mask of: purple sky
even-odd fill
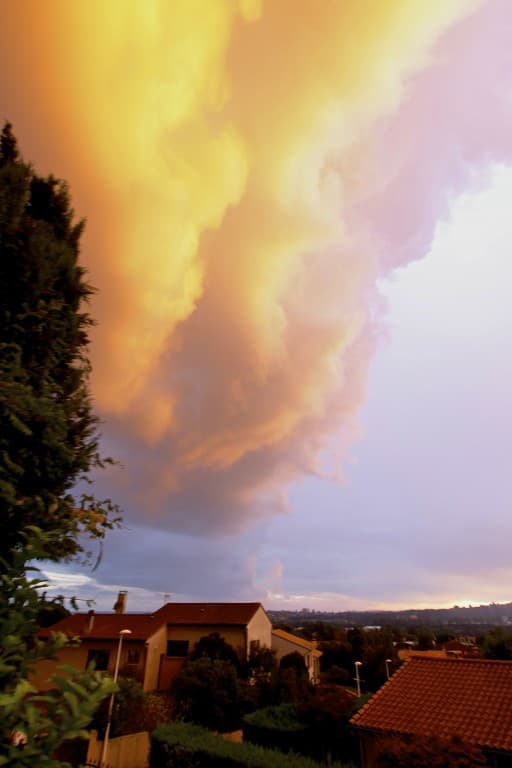
[[[93,311],[100,321],[93,344],[93,394],[103,425],[103,449],[123,465],[96,479],[97,494],[111,496],[124,508],[124,529],[109,535],[100,567],[93,574],[72,564],[45,569],[56,590],[97,600],[97,608],[111,609],[118,588],[129,589],[129,609],[156,608],[168,592],[177,600],[261,600],[266,607],[331,609],[444,605],[508,600],[511,487],[509,460],[512,311],[509,304],[512,168],[512,8],[508,0],[447,1],[443,8],[397,0],[393,12],[378,0],[321,6],[304,1],[301,15],[271,4],[241,3],[240,18],[227,5],[204,5],[199,21],[189,18],[186,4],[139,18],[136,4],[99,17],[96,5],[51,6],[46,14],[33,0],[25,0],[7,15],[0,41],[4,114],[13,123],[27,159],[68,179],[78,212],[89,218],[82,257],[99,292]],[[48,32],[39,37],[26,22],[28,18]]]

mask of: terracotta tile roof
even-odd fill
[[[90,616],[86,613],[77,613],[64,618],[56,624],[48,628],[40,630],[38,636],[42,638],[48,637],[52,631],[60,631],[71,637],[79,637],[84,640],[89,638],[96,639],[118,639],[121,629],[132,629],[132,635],[125,639],[138,640],[147,640],[164,622],[156,621],[151,614],[119,614],[111,613],[107,614],[95,613],[93,625],[90,631],[87,631]]]
[[[320,657],[323,653],[317,649],[314,642],[304,639],[293,634],[280,629],[272,629],[272,635],[273,635],[301,647],[311,652],[313,656]]]
[[[408,659],[413,657],[434,658],[448,658],[448,655],[445,649],[437,650],[423,650],[423,651],[407,649],[400,649],[398,652],[398,656],[400,660],[404,661]]]
[[[168,603],[154,613],[154,618],[160,622],[176,625],[201,624],[208,624],[216,626],[224,625],[243,626],[247,625],[261,606],[261,603]]]
[[[447,738],[456,736],[466,742],[498,750],[512,750],[512,662],[477,659],[439,659],[412,657],[393,676],[351,720],[352,724],[362,729]]]
[[[51,627],[40,631],[37,635],[42,638],[49,637],[51,631],[60,631],[72,637],[103,639],[117,639],[121,629],[132,629],[131,639],[147,639],[160,627],[167,624],[178,625],[209,625],[213,628],[220,626],[246,626],[261,606],[259,603],[168,603],[152,614],[121,614],[111,613],[107,614],[95,613],[92,629],[88,632],[89,613],[79,613],[67,617]]]

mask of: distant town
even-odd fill
[[[499,625],[512,625],[512,602],[492,604],[462,607],[457,605],[450,608],[409,609],[403,610],[377,610],[330,612],[305,609],[296,611],[280,610],[269,610],[268,613],[274,625],[285,624],[295,629],[312,622],[321,622],[347,628],[357,626],[378,628],[385,627],[401,628],[416,627],[427,627],[432,630],[449,628],[451,633],[458,635],[477,634]]]

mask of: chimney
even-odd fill
[[[85,627],[85,633],[88,634],[92,631],[94,625],[95,615],[95,611],[91,609],[91,610],[88,611],[87,617],[87,621]]]
[[[118,594],[117,600],[113,607],[116,614],[123,614],[125,613],[127,597],[127,590],[121,590]]]

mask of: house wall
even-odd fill
[[[29,678],[31,683],[40,691],[44,691],[56,686],[49,679],[51,675],[59,673],[58,667],[62,665],[68,665],[85,672],[89,650],[103,650],[109,653],[107,673],[114,674],[118,645],[118,640],[105,640],[83,639],[79,645],[61,648],[56,655],[56,660],[43,660],[37,663],[35,670]],[[145,653],[145,646],[143,641],[130,641],[124,640],[121,648],[120,665],[120,674],[128,673],[142,680],[144,667]],[[137,649],[139,653],[139,664],[128,664],[129,649]]]
[[[213,633],[217,633],[221,635],[226,642],[235,648],[236,651],[242,655],[246,654],[246,634],[245,627],[240,627],[206,624],[204,625],[185,625],[177,626],[169,625],[167,628],[167,640],[185,640],[189,642],[189,653],[193,650],[194,646],[200,639]]]
[[[65,664],[81,670],[85,670],[87,655],[87,651],[81,646],[77,647],[63,648],[56,655],[56,659],[52,660],[43,660],[38,662],[32,674],[29,675],[29,681],[40,691],[45,691],[56,686],[49,680],[50,676],[58,673],[58,667]]]
[[[143,691],[152,691],[160,688],[159,681],[161,659],[166,655],[167,639],[167,627],[163,624],[148,640],[146,646],[146,660],[145,673],[143,683]]]
[[[158,682],[158,690],[163,691],[168,691],[174,679],[180,671],[185,660],[184,658],[174,657],[169,657],[162,654],[161,661]]]
[[[217,633],[238,652],[241,658],[246,658],[249,652],[251,642],[258,642],[261,646],[270,647],[271,643],[271,623],[263,609],[259,609],[247,627],[205,624],[206,625],[184,625],[178,626],[168,625],[160,662],[157,686],[159,690],[167,690],[172,681],[183,665],[184,657],[169,657],[166,653],[168,640],[177,641],[188,641],[188,653],[192,652],[195,645],[200,639],[213,633]]]
[[[297,652],[303,657],[308,673],[309,680],[314,683],[318,683],[320,671],[319,657],[313,654],[311,650],[284,638],[272,634],[272,648],[276,653],[276,658],[278,661],[286,655],[290,653]]]
[[[276,651],[276,657],[279,661],[284,656],[294,652],[298,652],[304,657],[309,654],[309,650],[295,643],[280,637],[273,634],[272,637],[272,649]]]
[[[270,620],[264,609],[260,606],[247,626],[247,641],[246,652],[248,656],[250,651],[251,643],[259,643],[260,647],[272,648],[272,625]]]

